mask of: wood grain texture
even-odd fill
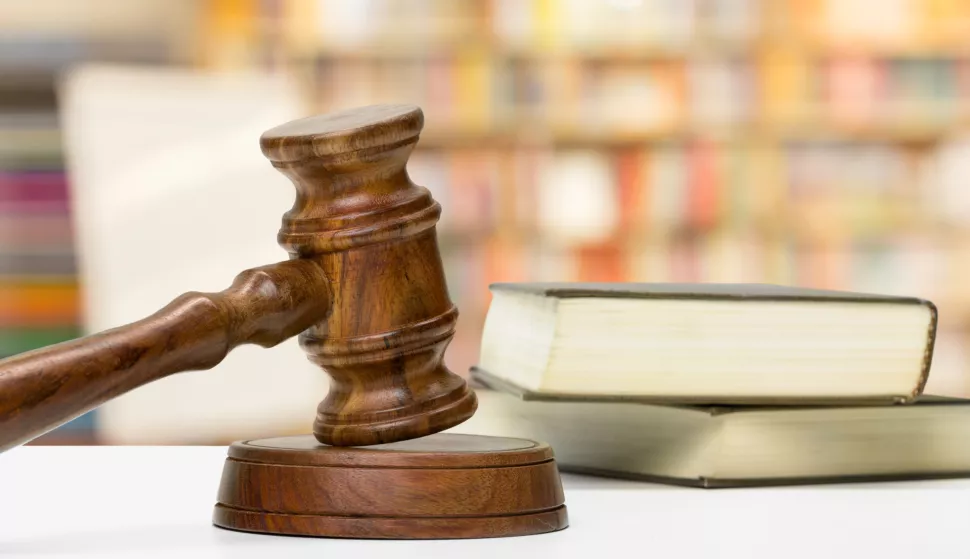
[[[298,120],[270,130],[261,137],[262,151],[298,190],[293,208],[284,215],[278,242],[295,257],[319,262],[333,286],[333,312],[301,335],[301,344],[313,362],[324,368],[332,380],[329,393],[318,408],[313,432],[325,444],[351,446],[392,442],[431,434],[453,426],[473,415],[478,402],[463,380],[442,365],[444,352],[453,335],[458,313],[448,296],[435,230],[441,209],[427,189],[413,184],[404,167],[423,127],[423,114],[419,108],[407,105],[380,105]]]
[[[452,427],[473,415],[478,403],[463,379],[443,367],[443,354],[454,333],[458,313],[448,296],[435,230],[441,209],[426,189],[411,183],[404,166],[423,126],[423,114],[416,106],[382,105],[297,120],[267,131],[260,139],[263,152],[297,187],[293,208],[284,215],[278,241],[291,254],[291,261],[245,272],[230,289],[220,294],[187,293],[151,317],[127,326],[0,361],[0,451],[26,441],[133,388],[179,371],[210,368],[220,362],[231,348],[243,342],[270,346],[302,332],[301,346],[332,378],[330,391],[317,410],[313,431],[320,441],[332,445],[369,445],[420,437]]]
[[[236,443],[230,447],[213,516],[214,524],[229,529],[280,534],[364,538],[475,538],[537,534],[565,528],[568,520],[558,471],[549,445],[526,440],[441,433],[416,440],[359,448],[323,446],[309,436],[286,437]]]
[[[249,270],[238,275],[231,287],[219,293],[187,292],[156,313],[140,321],[90,336],[25,353],[0,361],[0,452],[34,438],[111,399],[139,386],[180,371],[209,369],[219,363],[233,347],[247,343],[270,347],[297,334],[326,315],[329,309],[329,287],[322,269],[312,261],[292,260]]]

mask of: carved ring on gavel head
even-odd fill
[[[268,131],[261,138],[261,149],[275,167],[294,183],[297,193],[293,208],[284,215],[278,241],[290,254],[292,260],[242,273],[232,287],[219,294],[187,293],[154,315],[134,324],[0,360],[0,451],[21,444],[133,388],[179,371],[212,368],[238,343],[255,343],[269,347],[299,333],[301,346],[332,378],[329,392],[318,408],[313,430],[319,442],[338,446],[378,444],[420,437],[452,427],[473,415],[477,400],[462,378],[445,369],[442,356],[454,332],[458,312],[448,296],[435,230],[441,208],[426,189],[411,182],[404,168],[424,123],[420,108],[406,105],[382,105],[296,120]]]

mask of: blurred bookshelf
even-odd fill
[[[142,10],[117,9],[142,25],[142,33],[120,23],[101,25],[81,47],[65,22],[20,39],[19,50],[69,52],[73,60],[115,58],[226,71],[255,68],[297,76],[305,93],[308,113],[382,102],[412,102],[425,109],[426,128],[408,167],[414,181],[430,189],[445,209],[438,233],[452,295],[462,314],[448,364],[462,374],[476,359],[490,282],[553,280],[604,281],[761,282],[921,296],[937,302],[941,321],[931,390],[970,397],[970,200],[970,3],[964,0],[281,0],[210,0],[197,2],[147,2]],[[6,187],[57,181],[56,124],[3,123],[0,234],[4,234],[4,327],[18,331],[34,318],[6,316],[35,289],[72,289],[67,205],[38,200],[56,186]],[[22,116],[12,103],[50,99],[29,111],[56,122],[56,97],[0,93],[0,113]],[[0,344],[4,351],[27,349],[54,335],[17,333]],[[59,321],[41,326],[67,337],[79,311],[66,304]],[[39,271],[57,271],[58,283]],[[15,178],[43,171],[44,178]],[[0,59],[6,69],[17,56]]]
[[[40,0],[27,3],[0,0],[0,190],[0,359],[83,335],[81,300],[71,214],[71,189],[62,144],[57,91],[59,76],[76,64],[91,61],[163,65],[187,58],[180,50],[181,25],[192,13],[188,2],[178,0],[171,2],[149,1],[140,6],[118,0],[93,0],[75,3]],[[82,444],[96,441],[93,412],[39,439],[39,443]]]
[[[451,287],[463,316],[449,359],[460,372],[474,361],[491,282],[540,280],[770,282],[825,288],[922,295],[938,303],[942,322],[934,380],[939,391],[970,396],[970,360],[961,348],[970,340],[970,288],[963,279],[970,246],[970,193],[960,179],[970,176],[970,42],[970,2],[942,0],[720,0],[672,1],[488,0],[402,2],[376,0],[351,3],[325,0],[287,3],[278,13],[283,49],[318,111],[374,102],[411,101],[425,108],[428,125],[410,166],[412,177],[432,190],[446,210],[439,229]]]

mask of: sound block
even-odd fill
[[[550,446],[530,440],[445,433],[440,433],[421,438],[363,447],[333,447],[320,444],[312,435],[235,442],[229,449],[212,522],[222,528],[259,533],[346,538],[421,539],[478,538],[532,535],[565,529],[568,522],[559,473]]]

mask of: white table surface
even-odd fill
[[[970,557],[970,480],[961,480],[750,489],[705,490],[578,476],[563,476],[571,527],[559,533],[536,536],[485,540],[399,541],[343,540],[256,535],[217,529],[209,523],[226,449],[221,447],[21,447],[0,455],[0,557],[210,557],[245,558],[308,557],[337,559],[429,557],[472,558],[618,557],[623,556],[666,558],[679,557],[810,557],[814,559],[833,557]]]

